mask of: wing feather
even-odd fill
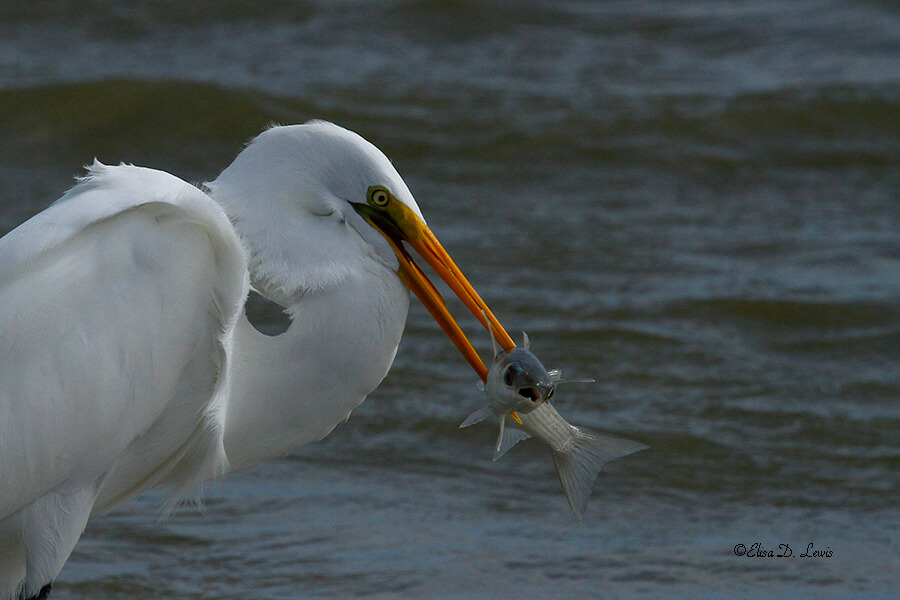
[[[227,394],[230,336],[248,289],[245,253],[224,212],[202,191],[167,173],[131,166],[106,167],[96,161],[85,178],[52,206],[0,239],[0,483],[0,520],[51,490],[75,490],[102,477],[109,503],[142,486],[168,481],[183,487],[222,468],[221,426]],[[181,460],[195,461],[194,468],[180,468],[176,467]]]

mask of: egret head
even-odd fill
[[[490,322],[493,335],[504,349],[511,350],[513,342],[434,236],[406,184],[383,152],[357,134],[328,122],[314,121],[301,125],[270,128],[252,141],[214,182],[206,184],[214,198],[221,204],[248,242],[251,253],[251,275],[255,287],[275,301],[289,306],[291,299],[311,288],[324,288],[346,276],[345,268],[360,260],[374,258],[395,271],[422,302],[483,380],[488,371],[450,314],[438,291],[412,258],[408,246],[423,257],[484,326]]]

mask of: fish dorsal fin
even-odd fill
[[[464,428],[480,422],[484,420],[493,413],[489,406],[485,406],[475,411],[470,415],[465,420],[458,428]]]
[[[513,424],[506,426],[506,418],[510,415],[503,415],[500,421],[500,429],[493,459],[495,461],[501,457],[518,442],[532,436],[524,430]]]
[[[523,337],[523,348],[527,350],[530,348],[530,341],[529,337],[526,332],[522,331]]]

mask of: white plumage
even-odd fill
[[[0,240],[0,481],[5,482],[0,500],[0,598],[13,597],[24,577],[26,594],[33,594],[56,575],[80,535],[89,515],[106,509],[156,483],[171,483],[182,488],[225,471],[221,421],[227,397],[229,357],[235,323],[247,290],[245,254],[225,214],[203,192],[163,172],[126,166],[108,167],[95,163],[88,176],[55,204]]]
[[[95,163],[84,178],[55,204],[0,239],[0,575],[0,600],[35,596],[55,578],[81,534],[88,519],[153,486],[172,485],[174,499],[204,480],[258,463],[326,435],[381,382],[393,361],[407,314],[409,294],[402,281],[404,256],[387,237],[361,207],[376,185],[390,191],[395,217],[427,231],[413,197],[384,154],[357,135],[331,124],[316,122],[265,131],[204,191],[164,172],[126,165],[110,167]],[[250,325],[242,311],[251,283],[261,294],[286,307],[293,323],[278,337],[263,336]]]

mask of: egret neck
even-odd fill
[[[417,295],[483,382],[488,370],[457,324],[437,289],[414,261],[407,245],[424,259],[506,351],[515,344],[432,233],[405,183],[384,154],[357,134],[329,123],[313,122],[301,126],[273,127],[254,139],[215,181],[207,184],[211,197],[223,207],[248,250],[249,280],[261,295],[285,307],[293,323],[278,337],[263,337],[243,318],[233,333],[234,363],[224,442],[231,468],[242,468],[326,435],[381,382],[394,358],[408,311],[409,289]]]

